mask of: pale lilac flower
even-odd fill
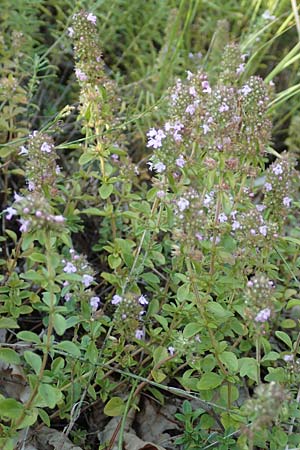
[[[232,230],[234,231],[240,228],[240,223],[238,221],[234,220],[234,222],[232,224]]]
[[[267,321],[270,318],[271,312],[270,308],[266,308],[260,311],[259,312],[254,319],[257,322],[263,323]]]
[[[203,239],[203,235],[201,235],[198,231],[195,235],[195,236],[198,241],[202,241]]]
[[[261,226],[259,228],[259,232],[264,236],[268,235],[267,234],[267,231],[268,229],[266,225]]]
[[[210,94],[212,90],[211,89],[209,82],[206,80],[207,81],[203,81],[202,84],[203,92],[206,93]]]
[[[162,190],[161,190],[159,191],[158,191],[156,195],[157,195],[157,197],[161,199],[165,197],[166,193]]]
[[[219,109],[220,114],[221,113],[225,112],[229,110],[229,106],[225,103],[222,103],[222,104]]]
[[[56,165],[55,171],[56,175],[59,175],[61,173],[61,169],[60,166]]]
[[[265,20],[273,20],[277,17],[276,16],[272,15],[271,14],[269,10],[267,10],[262,14],[262,18]]]
[[[29,230],[30,226],[30,220],[20,219],[21,227],[20,225],[19,231],[22,232],[27,232]]]
[[[19,193],[14,192],[14,198],[15,202],[19,202],[23,200],[23,197],[18,194]]]
[[[223,223],[227,221],[228,219],[227,215],[225,213],[221,213],[220,215],[219,213],[218,219],[220,223]]]
[[[91,296],[90,302],[90,306],[91,306],[93,311],[96,311],[98,308],[101,302],[99,297],[95,296],[93,296],[92,298]]]
[[[206,207],[210,207],[209,206],[213,200],[213,197],[214,193],[212,190],[211,192],[206,194],[203,201],[203,205]]]
[[[188,200],[184,198],[180,198],[177,202],[177,206],[180,212],[183,212],[187,207],[188,209],[189,204],[190,204],[189,200]]]
[[[292,201],[293,200],[289,197],[287,196],[283,198],[283,205],[287,207],[290,207],[290,205]]]
[[[205,134],[206,134],[210,131],[210,127],[206,124],[203,124],[202,126],[204,133]]]
[[[119,156],[117,154],[113,154],[112,153],[111,158],[113,161],[118,161],[119,160]]]
[[[171,356],[173,356],[175,352],[175,348],[173,346],[169,346],[168,348],[168,352],[169,352]]]
[[[257,211],[261,212],[265,210],[266,206],[261,204],[260,204],[256,205],[256,207]]]
[[[191,80],[193,77],[194,76],[192,72],[188,70],[186,71],[187,75],[187,80]]]
[[[254,236],[255,234],[256,236],[256,232],[255,229],[250,229],[250,234]]]
[[[235,220],[236,219],[237,211],[238,210],[233,210],[230,214],[231,217]]]
[[[75,70],[75,74],[79,81],[87,81],[88,77],[87,76],[80,68],[76,68]]]
[[[155,149],[160,148],[162,145],[162,141],[166,136],[164,132],[160,129],[157,130],[153,128],[148,131],[147,135],[149,138],[147,145],[147,147],[152,147]]]
[[[24,155],[28,154],[28,150],[25,146],[21,146],[20,149],[19,155]]]
[[[28,185],[28,189],[29,191],[33,191],[35,188],[35,183],[32,181],[27,181]]]
[[[94,24],[95,26],[97,19],[97,17],[91,13],[90,12],[87,16],[87,20]]]
[[[245,64],[243,63],[241,64],[240,64],[236,70],[236,73],[239,75],[243,73],[245,69]]]
[[[159,173],[160,173],[164,172],[166,168],[165,164],[161,163],[163,162],[158,162],[153,165],[153,169]],[[150,167],[150,170],[152,170],[152,167]]]
[[[294,359],[294,355],[292,354],[287,354],[286,356],[285,354],[283,358],[285,362],[292,362]]]
[[[272,170],[275,175],[279,175],[283,173],[283,170],[281,165],[280,164],[276,164],[272,169]]]
[[[35,212],[35,216],[39,218],[42,217],[43,214],[42,213],[40,210],[38,210]]]
[[[123,299],[122,297],[116,294],[115,294],[112,299],[111,302],[113,305],[117,305],[121,303]]]
[[[194,97],[197,97],[197,93],[195,87],[193,86],[192,85],[189,89],[189,94]]]
[[[72,38],[74,35],[74,29],[71,27],[69,27],[67,33],[68,31],[68,36]]]
[[[272,184],[268,182],[266,182],[264,186],[266,191],[268,192],[272,190]]]
[[[6,217],[7,220],[11,220],[12,217],[17,214],[17,210],[12,207],[9,207],[4,210],[7,213],[5,217]]]
[[[144,335],[144,334],[143,330],[138,329],[135,331],[135,335],[136,339],[140,339],[139,340],[143,339]]]
[[[77,272],[77,267],[76,269],[75,265],[70,262],[69,261],[63,269],[64,272],[69,273],[73,273]]]
[[[85,287],[89,287],[92,282],[94,281],[94,277],[90,275],[86,274],[84,274],[82,278],[82,283],[83,283]]]
[[[185,111],[185,112],[191,114],[189,115],[193,115],[195,113],[196,109],[196,104],[194,103],[189,105],[188,105]]]
[[[245,96],[247,96],[252,90],[252,88],[248,85],[247,84],[243,86],[240,90],[241,93]]]
[[[144,297],[146,296],[141,295],[138,300],[139,303],[143,306],[149,305],[147,304],[149,303],[148,300]]]
[[[46,153],[50,153],[52,148],[51,147],[47,142],[44,142],[41,147],[41,151]]]
[[[253,281],[249,280],[247,283],[248,288],[249,287],[253,287],[254,284]]]
[[[71,300],[71,294],[70,293],[66,293],[64,297],[65,301],[68,302]]]
[[[183,168],[185,166],[186,162],[184,159],[183,155],[180,155],[179,158],[175,159],[177,160],[175,161],[177,166],[181,168]]]

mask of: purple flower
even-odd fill
[[[146,296],[141,295],[138,300],[139,303],[143,306],[149,305],[147,304],[149,303],[148,300],[144,297]]]
[[[139,329],[138,328],[135,332],[135,335],[136,339],[140,339],[139,340],[143,339],[144,335],[144,331]]]
[[[87,81],[88,77],[87,76],[80,68],[76,68],[75,70],[75,74],[79,81]]]
[[[93,296],[92,298],[91,296],[90,302],[90,306],[91,306],[93,311],[96,311],[98,308],[101,302],[99,297],[95,296]]]
[[[203,124],[202,126],[204,134],[206,134],[210,131],[210,127],[206,124]]]
[[[57,223],[62,223],[66,220],[65,219],[62,215],[55,215],[57,216],[53,216],[53,220]]]
[[[195,113],[196,107],[197,105],[195,101],[193,104],[188,105],[185,111],[185,112],[191,114],[189,115],[193,115]]]
[[[92,282],[94,281],[94,277],[90,275],[86,274],[84,274],[82,278],[82,283],[83,283],[85,287],[89,287]]]
[[[70,293],[66,293],[64,297],[65,301],[68,302],[71,300],[71,294]]]
[[[195,235],[195,236],[198,241],[202,241],[203,239],[203,235],[201,235],[198,231]]]
[[[158,198],[161,199],[165,197],[166,195],[166,194],[163,190],[159,190],[156,195],[157,195]]]
[[[187,80],[191,80],[193,77],[194,76],[192,72],[188,70],[186,71],[187,75]]]
[[[23,197],[18,194],[19,193],[14,192],[14,198],[15,202],[19,202],[23,200]]]
[[[97,19],[97,17],[91,13],[90,12],[87,16],[87,20],[94,24],[95,26]]]
[[[257,211],[261,212],[265,210],[266,206],[261,204],[257,204],[256,207]]]
[[[122,302],[123,298],[120,296],[116,294],[115,294],[112,299],[111,302],[113,305],[117,305]]]
[[[69,273],[73,273],[77,272],[77,268],[70,262],[69,261],[63,269],[64,272]]]
[[[7,220],[11,220],[12,217],[17,214],[17,210],[11,207],[8,207],[8,208],[4,210],[7,213],[5,217],[6,217]]]
[[[270,318],[271,312],[270,308],[266,308],[262,310],[261,310],[256,316],[254,320],[257,322],[263,323],[267,321]]]
[[[287,354],[286,356],[285,354],[283,358],[285,362],[292,362],[294,359],[294,355],[292,354]]]
[[[189,89],[189,94],[194,97],[198,96],[197,95],[197,94],[196,90],[194,86],[191,86]]]
[[[35,183],[31,181],[27,181],[28,187],[28,189],[29,191],[33,191],[35,188]]]

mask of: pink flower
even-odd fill
[[[211,89],[209,82],[206,80],[202,82],[202,84],[203,92],[206,93],[210,94],[212,90]]]
[[[266,309],[261,310],[256,316],[254,320],[261,323],[265,322],[269,319],[271,314],[271,310],[268,308],[264,308]]]
[[[70,262],[69,261],[63,269],[64,272],[69,273],[73,273],[77,272],[77,268]]]
[[[88,22],[89,21],[95,25],[97,20],[97,17],[91,13],[89,13],[87,17]]]
[[[153,147],[154,149],[159,148],[162,146],[162,141],[166,136],[162,129],[157,130],[153,128],[152,129],[151,128],[147,134],[147,135],[149,139],[147,145],[147,147]]]
[[[6,216],[5,216],[7,220],[11,220],[12,217],[17,214],[17,210],[11,207],[9,207],[3,211],[5,211],[6,212]]]
[[[75,70],[75,74],[79,81],[87,81],[88,77],[87,76],[80,68],[76,68]]]

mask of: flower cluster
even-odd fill
[[[276,159],[269,167],[266,172],[265,182],[263,187],[264,197],[264,204],[270,211],[272,216],[278,220],[282,217],[286,215],[286,211],[291,207],[294,193],[295,195],[296,188],[296,181],[299,181],[299,175],[294,168],[296,161],[294,156],[291,153],[283,152],[280,158]]]
[[[237,157],[244,161],[264,154],[270,135],[271,123],[266,117],[267,106],[269,102],[271,92],[270,87],[265,85],[262,79],[258,77],[251,77],[246,84],[241,84],[240,77],[243,71],[245,55],[243,57],[236,46],[229,46],[224,58],[227,66],[217,84],[211,85],[206,75],[200,68],[197,73],[187,72],[187,81],[179,80],[170,93],[170,113],[169,120],[159,129],[152,128],[148,133],[148,141],[147,146],[154,149],[155,164],[153,168],[159,173],[166,172],[171,173],[175,170],[181,169],[186,165],[199,164],[199,160],[204,156],[217,164],[219,152],[226,153],[226,159],[231,161],[227,170],[249,171],[249,165],[238,163]]]
[[[137,296],[128,292],[125,296],[121,296],[117,294],[114,295],[111,301],[112,304],[117,307],[114,316],[114,322],[117,330],[123,335],[129,338],[135,337],[137,339],[141,339],[144,337],[144,333],[142,325],[142,318],[145,313],[145,309],[149,303],[147,299],[144,295]]]
[[[28,145],[24,146],[21,146],[19,154],[26,157],[25,170],[27,181],[27,186],[28,190],[38,192],[42,191],[45,186],[54,186],[58,175],[60,174],[60,168],[56,163],[57,156],[52,138],[48,135],[42,132],[34,131],[29,137]]]
[[[246,311],[246,315],[254,324],[257,327],[263,326],[270,319],[273,314],[273,304],[272,299],[274,290],[274,286],[273,282],[268,279],[264,274],[258,274],[250,279],[247,284],[245,295]]]
[[[73,42],[75,62],[76,60],[75,74],[81,88],[80,99],[80,105],[81,117],[87,122],[89,127],[95,128],[99,131],[101,127],[116,123],[113,112],[118,101],[115,95],[115,86],[105,73],[104,64],[101,51],[99,47],[99,40],[97,34],[97,17],[92,13],[81,11],[73,16],[73,20],[71,25],[68,30],[68,33]]]
[[[15,193],[13,205],[5,210],[7,220],[11,220],[13,216],[20,216],[19,220],[20,224],[19,231],[23,233],[34,231],[41,229],[46,229],[61,230],[65,223],[65,218],[61,215],[56,215],[53,210],[48,201],[41,193],[36,191],[32,192],[29,192],[25,197]]]
[[[61,295],[66,302],[82,300],[89,300],[91,306],[93,311],[97,310],[100,304],[100,298],[94,295],[94,293],[91,289],[91,287],[95,282],[93,269],[90,266],[85,256],[77,253],[74,249],[70,249],[69,252],[68,258],[62,259],[64,278],[65,279],[62,290]]]

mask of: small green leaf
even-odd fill
[[[121,398],[117,397],[112,397],[105,406],[104,409],[104,414],[111,417],[114,417],[122,415],[124,411],[126,406],[124,402]]]
[[[197,388],[200,390],[206,390],[213,389],[217,387],[222,383],[223,379],[223,377],[213,372],[208,372],[210,373],[205,373],[197,384]]]
[[[163,371],[155,369],[152,369],[151,372],[153,378],[156,383],[160,383],[166,378],[166,374]]]
[[[108,256],[108,262],[111,269],[115,269],[119,267],[122,262],[121,258],[117,255],[114,255],[112,254]]]
[[[228,369],[231,373],[236,373],[238,370],[238,360],[236,356],[233,352],[225,351],[224,351],[219,357],[221,361]]]
[[[44,401],[46,406],[52,409],[53,408],[57,405],[62,398],[62,394],[60,390],[59,389],[48,384],[42,383],[41,383],[38,390],[40,396]]]
[[[41,340],[37,334],[30,331],[22,331],[18,333],[17,334],[17,338],[27,342],[33,342],[37,344],[41,344]]]
[[[100,187],[99,192],[99,194],[101,198],[105,200],[106,199],[110,196],[113,191],[113,184],[104,184]]]
[[[22,414],[24,406],[19,402],[14,399],[10,398],[0,398],[0,417],[12,419],[16,419]]]
[[[12,349],[8,348],[0,348],[0,360],[7,362],[5,363],[14,364],[20,364],[20,357],[18,353]]]
[[[180,286],[177,291],[177,297],[180,302],[181,302],[187,299],[189,294],[189,285],[187,284]]]
[[[43,422],[46,426],[50,427],[50,418],[48,414],[47,414],[45,410],[41,409],[38,409],[38,414]]]
[[[291,351],[293,348],[292,342],[291,340],[287,333],[280,331],[276,331],[275,333],[276,337],[285,343],[289,348]]]
[[[197,322],[193,322],[186,325],[183,331],[183,336],[186,338],[190,338],[200,332],[203,328],[203,326]]]
[[[67,353],[71,355],[76,357],[80,357],[81,355],[81,354],[80,350],[76,344],[70,341],[63,341],[59,343],[56,346],[57,349],[62,350]]]
[[[154,350],[153,357],[154,364],[156,365],[160,362],[168,358],[169,356],[167,349],[165,347],[159,346]]]
[[[37,375],[38,375],[41,369],[42,364],[42,360],[40,356],[36,354],[31,351],[25,351],[24,353],[24,357],[28,365],[30,365],[34,370]]]
[[[254,358],[244,357],[239,360],[240,372],[239,372],[241,377],[247,376],[251,379],[257,382],[258,382],[258,367],[257,362]]]
[[[67,324],[65,318],[60,314],[56,313],[55,315],[54,313],[53,325],[56,332],[59,336],[62,336],[65,332],[67,328]]]
[[[16,328],[20,328],[16,321],[10,318],[5,317],[1,317],[3,318],[0,318],[0,329],[6,328],[4,329]]]
[[[78,162],[80,165],[84,165],[93,160],[96,159],[96,154],[94,153],[90,153],[86,152],[81,155],[78,161]]]

